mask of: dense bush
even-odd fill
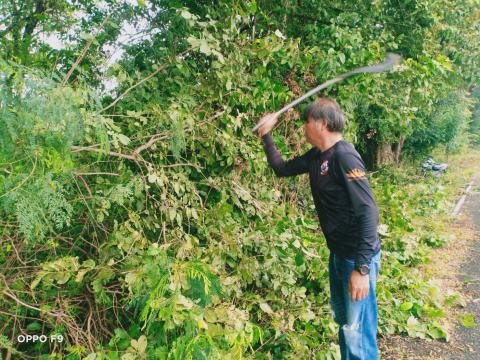
[[[442,13],[448,2],[437,2],[431,13],[414,0],[397,10],[388,2],[339,2],[328,7],[312,1],[271,4],[229,1],[213,6],[206,2],[183,2],[181,8],[164,1],[138,2],[138,6],[112,4],[112,16],[97,39],[83,32],[77,46],[94,46],[80,63],[92,64],[103,55],[99,47],[118,36],[116,20],[147,21],[151,39],[126,47],[126,55],[107,71],[120,82],[115,95],[101,95],[98,86],[99,70],[92,66],[77,67],[65,77],[75,60],[67,50],[56,53],[64,62],[58,68],[50,58],[55,51],[43,49],[28,58],[29,37],[24,38],[21,53],[12,43],[22,28],[14,25],[12,37],[1,37],[2,46],[9,49],[1,63],[0,148],[1,283],[2,333],[0,347],[32,354],[65,353],[71,358],[157,358],[161,359],[206,358],[307,358],[311,352],[332,358],[336,352],[336,325],[330,315],[328,284],[328,252],[311,202],[307,178],[277,179],[268,167],[260,140],[249,130],[262,113],[275,110],[306,89],[354,67],[382,61],[386,50],[395,50],[405,57],[403,65],[390,74],[358,76],[324,92],[337,98],[348,118],[347,138],[357,146],[372,167],[399,160],[404,148],[418,155],[440,144],[455,144],[470,119],[462,92],[475,73],[461,71],[475,64],[475,53],[454,47],[465,40],[459,31],[473,20],[466,15],[455,20]],[[426,178],[418,185],[416,175],[382,166],[371,180],[381,212],[385,251],[379,289],[381,335],[404,332],[414,336],[445,339],[449,336],[438,321],[443,315],[444,297],[436,285],[422,278],[416,266],[426,260],[428,248],[447,241],[416,225],[416,219],[431,219],[446,209],[441,183]],[[286,158],[306,151],[297,111],[290,111],[274,131],[275,140]],[[21,332],[65,336],[64,343],[19,344],[12,340]],[[102,25],[102,12],[87,1],[84,9],[89,16],[80,26]],[[58,7],[37,17],[45,28]],[[407,32],[398,23],[408,18],[414,30]],[[450,29],[453,35],[438,37],[438,28]],[[458,1],[452,12],[474,4]],[[50,26],[63,32],[56,18]],[[11,5],[1,4],[1,14]],[[36,69],[19,65],[35,63]]]

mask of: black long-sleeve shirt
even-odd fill
[[[271,133],[267,133],[262,137],[268,162],[277,176],[283,177],[309,173],[311,190],[322,230],[325,236],[328,248],[334,253],[345,258],[354,259],[356,264],[369,264],[372,257],[379,251],[381,241],[377,231],[378,219],[378,210],[366,175],[363,161],[358,153],[351,144],[342,139],[324,152],[320,151],[317,147],[313,147],[302,155],[285,161],[275,146]]]

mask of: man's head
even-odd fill
[[[323,140],[331,136],[337,136],[338,134],[343,132],[345,125],[345,118],[343,112],[335,100],[330,98],[320,98],[309,104],[305,109],[303,113],[303,118],[305,121],[305,126],[304,128],[307,141],[312,144],[316,143],[319,140]]]

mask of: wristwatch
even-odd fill
[[[369,274],[369,265],[367,264],[360,264],[362,265],[355,264],[355,269],[363,275],[365,275]]]

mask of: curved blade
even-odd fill
[[[402,58],[400,55],[392,53],[387,53],[384,62],[375,65],[362,67],[357,68],[349,72],[343,74],[333,79],[329,80],[305,93],[304,95],[288,104],[278,111],[276,113],[277,116],[282,115],[281,114],[303,101],[307,98],[321,90],[329,86],[350,76],[360,73],[378,73],[383,72],[389,70],[402,62]],[[253,132],[257,131],[263,124],[261,121],[252,128]]]

